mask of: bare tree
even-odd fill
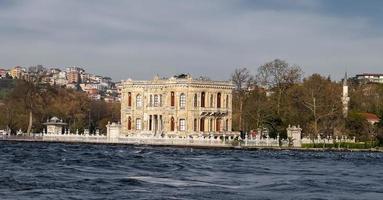
[[[243,103],[245,99],[245,93],[254,80],[249,71],[247,68],[237,68],[233,73],[231,76],[231,80],[235,87],[234,93],[238,96],[239,110],[239,116],[238,121],[239,129],[242,130],[243,128],[243,122],[242,118],[243,112]]]
[[[231,78],[231,80],[235,86],[235,90],[238,91],[242,91],[248,88],[245,87],[249,86],[250,81],[251,83],[252,77],[248,69],[246,68],[238,68],[232,73]]]
[[[319,124],[320,121],[330,120],[335,124],[334,117],[341,118],[342,109],[342,105],[339,99],[339,95],[341,92],[339,85],[317,74],[314,74],[308,78],[304,80],[302,87],[303,90],[301,95],[298,97],[305,108],[309,110],[312,116],[313,120],[313,127],[314,135],[318,134],[320,129]]]
[[[302,71],[300,67],[295,65],[291,66],[286,62],[282,60],[276,59],[274,61],[266,63],[258,68],[258,72],[256,76],[257,81],[260,85],[260,86],[264,87],[269,90],[276,90],[277,94],[277,114],[280,114],[281,102],[282,96],[288,87],[300,81],[302,76]]]

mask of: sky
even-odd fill
[[[0,67],[7,68],[20,65],[25,67],[41,64],[47,67],[56,67],[79,66],[93,73],[111,77],[115,80],[131,79],[151,79],[156,74],[166,77],[182,73],[188,73],[194,76],[207,76],[216,80],[227,80],[236,68],[247,67],[254,75],[258,67],[277,58],[301,67],[306,76],[317,73],[337,79],[343,78],[345,71],[352,75],[363,72],[376,73],[383,73],[383,1],[376,0],[210,0],[89,0],[0,0]]]

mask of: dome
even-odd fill
[[[54,116],[55,117],[53,117],[49,120],[52,122],[59,122],[59,119],[58,118]]]

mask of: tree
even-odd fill
[[[231,81],[233,82],[235,89],[234,88],[234,93],[233,102],[237,102],[238,103],[232,105],[235,107],[238,106],[238,113],[236,113],[236,114],[238,118],[238,126],[239,130],[243,130],[243,119],[242,121],[243,115],[243,102],[245,98],[246,92],[249,87],[253,82],[253,78],[250,74],[249,70],[246,68],[238,68],[232,73],[231,77]]]
[[[327,121],[334,122],[342,116],[342,104],[340,100],[341,88],[339,84],[333,82],[327,78],[323,77],[318,74],[314,74],[309,77],[303,81],[302,87],[302,91],[297,98],[301,103],[309,112],[312,118],[312,122],[314,135],[318,134],[320,129],[324,130],[329,127],[327,126],[334,127],[333,124],[326,124],[326,126],[318,127],[321,121],[323,125]]]
[[[269,124],[270,120],[271,114],[270,110],[272,109],[268,99],[267,98],[264,90],[263,89],[256,86],[254,86],[251,90],[247,92],[246,97],[243,102],[243,119],[245,127],[244,126],[245,130],[253,130],[265,126],[265,124]]]
[[[260,86],[264,87],[269,90],[276,90],[276,99],[277,97],[276,103],[277,113],[279,116],[281,109],[281,105],[282,97],[287,89],[294,84],[298,83],[301,79],[302,71],[300,67],[295,65],[291,66],[286,62],[282,60],[276,59],[274,61],[266,63],[258,68],[258,72],[256,76],[257,81],[260,85]]]
[[[359,113],[355,112],[351,112],[348,116],[346,120],[346,127],[349,131],[349,135],[351,136],[355,136],[358,140],[367,141],[369,136],[369,132],[371,124],[369,124],[367,120]]]
[[[42,102],[42,98],[43,90],[38,83],[25,81],[23,80],[18,80],[16,86],[11,93],[10,96],[11,99],[17,99],[18,102],[22,102],[22,104],[19,104],[15,102],[8,100],[8,104],[11,104],[10,108],[11,107],[15,107],[16,105],[22,108],[25,110],[28,117],[27,135],[30,135],[31,133],[34,119],[33,116],[42,110],[43,106]],[[10,109],[13,110],[15,109]],[[20,116],[22,115],[17,115]]]
[[[42,132],[44,128],[42,124],[49,118],[55,116],[60,118],[67,122],[73,134],[77,129],[82,130],[89,127],[89,112],[90,116],[91,127],[93,131],[97,128],[104,132],[107,121],[120,121],[120,103],[108,103],[101,101],[91,101],[85,93],[79,92],[74,90],[57,87],[52,87],[48,85],[40,85],[36,86],[22,80],[17,80],[16,86],[7,95],[0,106],[0,129],[10,128],[13,135],[19,129],[30,133],[33,127],[34,131]]]

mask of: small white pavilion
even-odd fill
[[[48,121],[42,124],[46,126],[46,134],[62,134],[64,130],[64,129],[67,125],[67,123],[64,123],[63,120],[56,117],[52,117],[51,119],[47,120]]]

